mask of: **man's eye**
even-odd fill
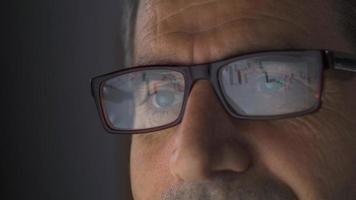
[[[158,90],[153,93],[149,95],[145,102],[143,102],[141,106],[144,106],[146,109],[150,114],[154,114],[158,116],[160,114],[168,114],[173,111],[171,110],[176,110],[177,105],[179,107],[182,103],[183,97],[183,93],[172,90],[166,89],[160,89],[162,90]]]
[[[175,120],[178,116],[180,112],[183,102],[184,92],[177,87],[175,87],[169,84],[157,84],[155,87],[153,83],[150,87],[143,87],[138,92],[136,96],[137,102],[135,110],[137,123],[140,123],[140,126],[149,127],[153,127],[158,126],[165,123],[166,121],[171,122]]]
[[[151,99],[152,103],[156,108],[161,109],[165,109],[170,107],[174,105],[176,97],[175,96],[174,92],[166,90],[162,90],[164,91],[158,91],[154,94],[152,95]]]

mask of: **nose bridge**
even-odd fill
[[[222,129],[228,129],[230,126],[228,122],[231,120],[230,115],[226,112],[216,94],[212,86],[209,81],[204,79],[209,79],[209,71],[207,66],[200,66],[192,70],[192,74],[196,83],[192,87],[191,92],[188,98],[187,103],[182,121],[182,126],[188,125],[190,128],[197,127],[193,129],[200,130],[199,132],[204,132],[205,135],[211,132],[215,132],[215,127],[219,126],[219,124],[215,124],[210,122],[216,122],[221,121],[220,125],[226,124],[221,130],[222,132],[226,132]],[[184,123],[186,122],[195,122],[193,123]]]
[[[201,68],[194,70],[196,83],[193,85],[185,107],[184,114],[180,126],[181,134],[185,135],[189,135],[190,138],[195,137],[195,138],[205,142],[205,146],[215,146],[219,141],[223,141],[223,138],[237,137],[239,130],[235,130],[236,127],[234,122],[236,122],[233,118],[225,109],[217,95],[210,81],[204,79],[209,79],[209,71],[207,66],[198,66]]]

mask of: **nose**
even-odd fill
[[[191,92],[185,109],[185,113],[181,123],[177,129],[174,138],[174,145],[169,164],[172,175],[180,180],[187,181],[194,181],[205,180],[214,175],[220,172],[227,172],[242,173],[248,170],[251,163],[251,155],[242,141],[242,139],[238,139],[241,135],[237,129],[235,120],[228,115],[222,106],[214,92],[209,82],[204,80],[196,82]]]

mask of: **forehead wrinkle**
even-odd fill
[[[204,0],[206,1],[192,3],[185,6],[181,8],[176,9],[176,11],[174,11],[171,13],[168,12],[169,14],[163,17],[159,16],[159,21],[156,23],[160,23],[162,21],[168,20],[168,19],[183,13],[184,12],[189,9],[194,9],[196,7],[202,6],[207,4],[218,3],[222,3],[217,1],[219,0]],[[163,10],[167,10],[165,9],[163,8]]]
[[[183,7],[178,6],[172,1],[148,1],[141,7],[144,13],[138,21],[134,58],[136,64],[195,64],[207,62],[208,60],[214,52],[225,52],[209,60],[213,61],[241,53],[245,53],[255,51],[269,50],[313,47],[311,40],[307,28],[313,22],[304,22],[310,20],[301,20],[305,18],[304,13],[307,15],[306,19],[311,15],[308,9],[293,1],[283,1],[281,6],[276,6],[274,1],[255,0],[255,2],[268,2],[265,7],[254,14],[244,8],[248,8],[246,1],[242,0],[240,4],[236,3],[229,5],[216,4],[216,0],[206,0],[202,1],[176,1],[181,3]],[[215,5],[214,9],[211,8],[214,12],[203,19],[204,15],[197,15],[196,10]],[[268,36],[263,33],[263,28],[267,28],[262,22],[270,22],[275,21],[273,25],[266,29]],[[299,46],[296,38],[304,40],[306,45]],[[167,5],[175,8],[169,8],[174,10],[165,14]],[[260,20],[263,21],[256,26],[252,25],[254,20],[256,21]],[[201,22],[210,19],[214,20],[209,24],[205,24]],[[199,54],[205,54],[205,58],[196,59]],[[286,11],[286,6],[294,7],[292,11]],[[276,11],[273,14],[267,11],[272,9]],[[222,32],[228,32],[233,33],[228,36]],[[281,29],[278,23],[283,24]],[[267,40],[273,41],[268,44]],[[236,37],[230,40],[229,37]],[[240,40],[235,38],[240,36]],[[250,42],[250,46],[245,44]],[[227,51],[226,48],[232,48]]]
[[[149,40],[150,35],[146,35],[141,39],[144,41],[150,41],[158,40],[162,37],[168,35],[178,33],[182,33],[193,36],[194,35],[200,34],[211,31],[215,29],[219,29],[221,27],[226,25],[233,24],[239,21],[244,21],[265,20],[274,20],[279,21],[285,24],[292,25],[298,28],[301,32],[301,33],[309,35],[310,34],[308,30],[305,27],[285,19],[271,15],[265,14],[260,14],[257,16],[244,16],[236,17],[230,20],[227,20],[215,25],[205,28],[207,29],[197,30],[185,30],[181,29],[181,30],[168,31],[160,33],[158,33],[153,37]]]
[[[198,32],[215,25],[223,23],[229,20],[237,15],[242,15],[246,12],[252,12],[250,11],[243,11],[249,8],[245,5],[241,5],[237,6],[235,2],[235,4],[223,3],[227,1],[209,1],[207,2],[200,2],[195,4],[191,4],[181,9],[177,8],[166,8],[173,5],[167,6],[163,5],[157,9],[157,17],[156,21],[158,28],[158,32],[173,30],[187,29]]]
[[[216,1],[218,0],[191,1],[162,1],[146,0],[141,7],[145,13],[145,21],[149,21],[151,22],[146,24],[140,23],[143,29],[156,29],[156,31],[161,32],[161,30],[167,30],[165,24],[173,24],[174,21],[168,20],[173,14],[175,19],[179,18],[185,23],[174,24],[174,28],[178,25],[186,24],[185,28],[193,29],[202,26],[198,22],[204,21],[203,17],[207,18],[204,20],[214,24],[224,22],[228,17],[228,19],[237,15],[245,15],[250,16],[253,14],[266,13],[266,10],[270,11],[274,11],[273,15],[278,15],[282,18],[291,18],[293,22],[299,21],[306,15],[309,17],[315,17],[315,13],[326,13],[320,10],[328,10],[326,5],[318,6],[319,10],[314,13],[306,6],[302,6],[300,2],[288,1],[279,2],[277,7],[275,1],[253,0],[248,1],[244,0],[238,1],[224,0]],[[203,13],[213,7],[209,12],[214,11],[208,15],[199,15],[200,10]],[[314,2],[308,0],[308,4],[312,7],[316,6]],[[323,19],[327,20],[329,18],[323,15]],[[293,8],[292,13],[290,9],[285,8]],[[162,20],[167,22],[161,24]],[[189,19],[184,19],[185,17]],[[210,4],[214,3],[214,5]]]
[[[167,33],[173,32],[179,30],[189,30],[189,32],[200,32],[208,30],[220,25],[239,18],[254,18],[259,19],[267,18],[285,21],[288,23],[293,24],[302,28],[302,23],[300,18],[301,12],[285,12],[284,9],[274,9],[279,14],[268,14],[267,10],[258,9],[258,12],[255,10],[252,11],[249,6],[232,4],[232,5],[221,3],[214,5],[207,5],[208,3],[200,3],[196,5],[204,5],[204,7],[200,7],[200,9],[195,9],[191,6],[184,7],[184,9],[177,9],[180,11],[176,12],[174,10],[166,12],[167,8],[164,6],[155,9],[155,14],[156,16],[152,26],[156,30],[156,34],[160,35],[169,32]],[[208,10],[213,6],[214,8],[214,13],[212,14],[206,15],[204,10]],[[270,10],[273,6],[265,4],[266,9]],[[284,3],[290,6],[297,7],[292,3]],[[199,16],[194,19],[189,16]],[[169,13],[165,16],[162,12]],[[147,39],[144,36],[142,40]],[[215,1],[210,2],[217,3]],[[301,10],[303,8],[297,8]],[[198,13],[202,11],[202,14]],[[304,34],[306,31],[304,29]],[[237,17],[237,13],[239,13]],[[174,16],[172,19],[172,15]]]
[[[219,10],[205,17],[206,13],[202,12],[202,14],[198,15],[197,10],[207,10],[206,7],[201,8],[201,4],[202,5],[210,4],[217,1],[208,1],[177,1],[174,3],[169,3],[173,1],[157,1],[161,3],[151,3],[156,1],[146,1],[141,4],[141,14],[144,13],[142,17],[138,17],[139,21],[138,22],[137,29],[140,35],[138,42],[144,41],[150,36],[160,34],[163,32],[168,32],[185,29],[186,30],[204,31],[209,24],[220,24],[224,23],[237,13],[237,11],[240,12],[246,8],[246,3],[243,3],[243,5],[236,6],[234,2],[232,10],[231,5],[225,1],[221,1],[213,6],[214,10]],[[177,8],[180,16],[176,16],[173,18],[180,18],[180,22],[176,23],[170,20],[161,20],[161,18],[165,18],[165,13],[171,14],[172,12],[177,14]],[[190,13],[187,17],[187,10],[192,7],[196,7],[199,5],[201,9],[190,9]],[[177,2],[182,2],[181,5],[176,6]],[[191,18],[188,16],[196,16],[198,17]],[[211,11],[212,5],[208,7]],[[178,8],[183,6],[183,10]],[[216,17],[217,13],[220,16]],[[206,18],[205,20],[202,18]],[[183,26],[181,25],[186,24]]]
[[[274,10],[276,14],[281,15],[286,18],[287,17],[293,18],[293,20],[297,20],[300,13],[291,13],[295,15],[290,17],[291,12],[286,12],[285,9],[281,9],[277,7],[272,3],[274,1],[252,0],[247,2],[242,0],[243,1],[219,0],[221,1],[213,0],[207,0],[203,1],[178,1],[172,4],[171,1],[165,1],[152,5],[152,3],[145,7],[146,11],[151,10],[155,12],[155,22],[158,30],[162,29],[165,30],[164,24],[172,24],[175,18],[185,22],[177,25],[186,24],[185,28],[196,29],[208,24],[218,24],[235,17],[238,15],[242,15],[251,16],[262,12]],[[305,7],[301,7],[299,2],[298,4],[287,1],[279,3],[286,7],[292,7],[296,10],[305,10]],[[207,15],[206,9],[210,13]]]

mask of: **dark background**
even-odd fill
[[[123,63],[122,59],[124,50],[120,35],[124,28],[120,25],[122,21],[122,0],[23,0],[21,1],[12,1],[2,7],[6,10],[5,22],[2,26],[9,35],[2,38],[5,45],[5,58],[6,62],[2,61],[1,71],[2,81],[1,96],[3,109],[1,123],[1,151],[3,155],[1,160],[2,181],[5,185],[5,191],[0,194],[0,199],[13,200],[108,200],[129,199],[128,172],[128,162],[129,136],[111,135],[105,132],[100,123],[94,102],[91,96],[89,80],[92,77],[118,69]]]

